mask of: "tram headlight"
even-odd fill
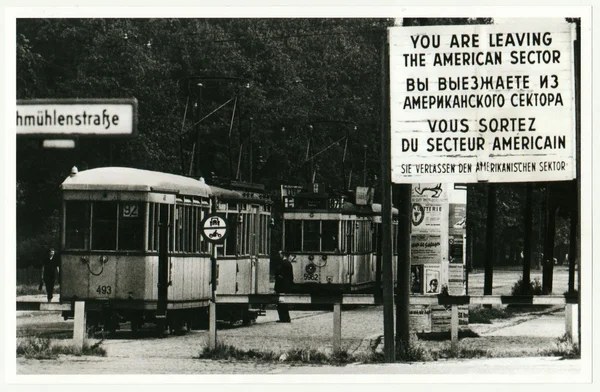
[[[314,255],[309,255],[308,258],[311,262],[314,260]]]
[[[107,263],[108,259],[109,258],[105,255],[103,255],[100,257],[100,261],[104,264]]]
[[[85,264],[89,263],[89,256],[83,255],[85,256],[81,256],[80,261],[83,263],[87,263]]]
[[[314,274],[316,271],[316,266],[314,264],[310,263],[305,268],[306,273],[310,274]]]

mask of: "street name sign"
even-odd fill
[[[137,132],[137,101],[134,97],[130,99],[45,99],[17,100],[16,123],[17,135],[52,137],[79,136],[131,136]]]

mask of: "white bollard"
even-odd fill
[[[578,344],[578,308],[577,304],[566,304],[565,309],[565,331],[567,336],[574,344]]]
[[[74,318],[74,322],[73,339],[74,343],[78,348],[82,349],[86,336],[86,324],[85,305],[85,301],[75,301]]]
[[[214,301],[210,301],[209,304],[209,340],[208,345],[209,349],[215,349],[217,344],[217,338],[216,315],[216,304]]]
[[[453,304],[451,308],[451,348],[452,352],[457,353],[458,351],[458,336],[459,324],[458,305]]]
[[[333,313],[333,352],[339,352],[341,349],[341,303],[335,303]]]

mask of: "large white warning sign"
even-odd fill
[[[392,179],[393,183],[508,182],[569,180],[575,178],[575,119],[573,55],[574,26],[566,22],[531,23],[516,19],[514,23],[493,25],[394,27],[389,29],[390,67]]]

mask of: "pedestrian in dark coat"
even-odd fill
[[[52,300],[53,296],[54,286],[56,280],[59,275],[59,271],[60,265],[59,257],[55,254],[55,250],[51,248],[48,253],[49,254],[43,258],[41,267],[42,269],[41,280],[39,290],[41,290],[44,283],[46,290],[48,303]]]
[[[285,258],[280,250],[276,258],[275,279],[275,289],[276,293],[284,293],[292,291],[293,283],[293,268],[291,263],[286,256]],[[279,322],[284,322],[289,323],[291,320],[287,304],[283,303],[278,303],[277,308],[279,316]]]

